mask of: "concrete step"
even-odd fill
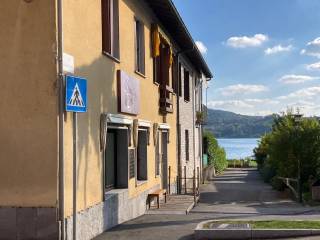
[[[173,215],[188,214],[188,213],[194,206],[194,197],[190,195],[171,195],[167,196],[167,203],[164,202],[164,199],[161,199],[160,204],[160,208],[158,209],[156,205],[156,203],[148,210],[146,214],[160,214]]]

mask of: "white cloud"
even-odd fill
[[[206,54],[208,50],[206,46],[205,46],[203,42],[199,41],[194,42],[196,43],[196,45],[201,53],[204,54]]]
[[[254,106],[249,104],[242,100],[229,100],[225,101],[210,101],[208,102],[208,106],[209,108],[228,109],[235,107],[244,108],[253,108]]]
[[[279,82],[281,82],[285,84],[296,84],[303,83],[314,80],[319,79],[318,77],[314,77],[306,75],[283,75],[279,80]]]
[[[311,99],[316,96],[320,94],[320,86],[314,86],[316,87],[312,87],[301,89],[297,91],[291,93],[287,95],[278,97],[279,100],[296,99],[303,100],[307,99]]]
[[[248,103],[257,104],[270,104],[268,105],[272,104],[271,105],[277,104],[280,102],[277,100],[266,98],[262,99],[246,99],[244,100]]]
[[[263,111],[258,111],[253,114],[256,116],[263,116],[272,115],[274,112],[270,110],[261,110]]]
[[[279,102],[278,100],[270,99],[242,99],[244,100],[240,100],[210,101],[208,103],[208,107],[211,108],[230,111],[242,114],[249,115],[256,115],[261,116],[268,115],[272,113],[272,111],[268,109],[263,109],[263,107],[271,107],[269,106],[275,107]]]
[[[251,37],[245,36],[239,36],[231,37],[227,40],[226,44],[231,47],[236,48],[256,47],[257,47],[261,45],[268,40],[268,36],[263,34],[255,34],[255,35]]]
[[[235,85],[231,85],[224,88],[220,88],[219,91],[220,91],[222,95],[227,96],[238,94],[245,94],[256,93],[261,92],[268,91],[268,89],[266,86],[262,85],[253,85],[237,84]]]
[[[315,86],[302,89],[292,92],[287,95],[273,98],[259,98],[231,99],[211,101],[208,102],[208,107],[211,108],[235,112],[236,113],[247,115],[263,116],[272,114],[273,113],[278,113],[285,112],[289,108],[299,109],[304,116],[320,116],[320,84]]]
[[[301,54],[306,55],[312,56],[320,58],[320,37],[317,38],[312,41],[308,43],[307,44],[305,49],[301,50]]]
[[[310,64],[306,66],[307,70],[320,70],[320,62],[315,62],[317,63]]]
[[[270,55],[275,54],[282,52],[288,52],[292,50],[293,49],[292,45],[284,46],[281,45],[277,45],[271,48],[268,48],[264,51],[266,55]]]

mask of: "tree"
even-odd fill
[[[320,125],[318,120],[314,118],[303,118],[300,122],[296,122],[295,117],[291,110],[281,115],[276,116],[273,124],[272,131],[264,136],[261,140],[258,147],[254,151],[256,159],[263,176],[266,181],[271,181],[271,179],[280,176],[290,178],[298,178],[299,169],[299,163],[301,167],[301,179],[304,186],[304,191],[307,191],[308,179],[312,176],[320,179]]]

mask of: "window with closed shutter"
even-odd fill
[[[188,70],[184,69],[184,100],[186,101],[190,101],[190,75]]]
[[[105,54],[117,59],[120,59],[119,46],[119,4],[118,0],[101,0],[102,6],[102,49]]]
[[[189,130],[185,130],[185,153],[186,161],[189,161]]]
[[[147,131],[145,130],[139,130],[138,133],[138,138],[137,157],[137,180],[140,181],[147,180],[147,145],[148,141],[147,136]]]
[[[145,74],[145,44],[144,29],[144,25],[142,22],[142,21],[136,19],[135,22],[135,37],[136,59],[136,71],[140,73]]]
[[[178,60],[176,56],[173,57],[172,67],[171,72],[172,70],[172,85],[174,92],[174,93],[178,94],[179,91],[178,87],[179,71],[179,67],[178,63],[177,59]]]

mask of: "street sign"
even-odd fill
[[[63,71],[66,72],[73,74],[74,74],[74,58],[73,56],[66,53],[63,53]]]
[[[83,78],[74,76],[67,75],[66,78],[66,90],[65,105],[66,111],[73,112],[86,112],[87,110],[87,80]]]

